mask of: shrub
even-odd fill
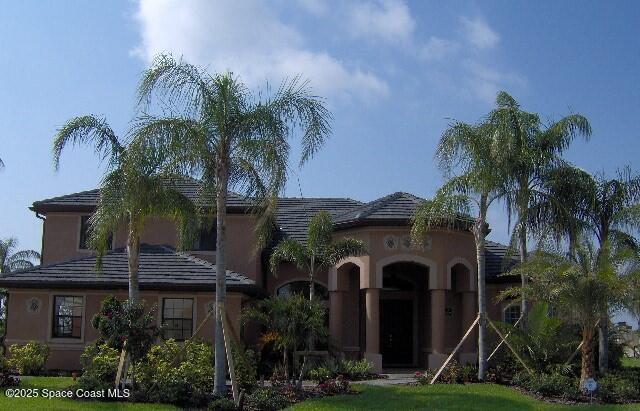
[[[11,356],[8,362],[9,367],[16,370],[22,375],[39,375],[43,370],[48,358],[49,352],[49,347],[45,344],[32,341],[22,346],[15,344],[10,347]]]
[[[248,391],[252,389],[257,384],[257,365],[254,351],[249,349],[248,350],[244,350],[234,344],[232,348],[236,377],[240,387]]]
[[[476,365],[470,364],[465,364],[460,369],[460,376],[463,383],[473,383],[478,382],[478,369]]]
[[[640,380],[634,378],[634,380],[622,377],[618,375],[610,374],[600,379],[598,383],[598,388],[596,393],[597,397],[606,402],[616,402],[621,403],[640,400]]]
[[[340,376],[333,379],[328,380],[318,385],[317,388],[322,394],[327,395],[337,395],[342,394],[351,393],[351,389],[349,381]]]
[[[365,359],[361,359],[363,360],[355,361],[350,360],[344,361],[339,361],[337,369],[337,374],[343,375],[346,379],[353,380],[365,379],[371,375],[373,370],[373,364]]]
[[[273,411],[282,409],[290,405],[289,399],[276,388],[270,387],[261,387],[257,388],[246,397],[245,404],[249,409],[269,411]]]
[[[334,374],[328,367],[324,366],[320,366],[310,370],[308,373],[308,378],[317,383],[322,383],[332,378]]]
[[[112,348],[105,344],[93,344],[86,347],[80,358],[80,361],[83,369],[83,373],[77,381],[78,387],[89,391],[95,391],[113,388],[119,360],[120,353],[116,349]]]
[[[414,374],[414,376],[416,379],[418,384],[423,385],[429,385],[434,376],[435,376],[436,370],[428,369],[425,371],[419,371]]]
[[[530,391],[546,397],[554,397],[573,400],[578,399],[581,395],[579,388],[579,382],[577,378],[573,378],[556,372],[552,373],[537,373],[530,375],[524,372],[521,372],[514,375],[513,384],[520,386]]]
[[[150,311],[145,313],[143,304],[126,301],[122,302],[113,296],[109,296],[102,301],[100,311],[92,318],[92,325],[98,332],[101,340],[112,348],[121,351],[126,340],[126,349],[134,363],[145,356],[160,334],[160,330],[155,324],[154,310],[155,306]]]
[[[237,409],[233,400],[227,397],[216,396],[213,400],[209,403],[208,408],[209,411],[233,411]]]
[[[133,375],[139,389],[138,396],[143,400],[155,402],[171,403],[186,406],[202,406],[209,401],[214,387],[213,380],[214,371],[213,362],[213,350],[211,346],[205,343],[188,340],[181,345],[171,339],[153,347],[145,357],[133,367]]]

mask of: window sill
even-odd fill
[[[84,339],[83,337],[79,338],[57,337],[50,337],[48,341],[52,343],[56,343],[75,344],[84,344]]]

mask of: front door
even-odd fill
[[[381,319],[380,336],[381,350],[383,365],[388,366],[405,366],[413,364],[413,300],[402,300],[384,299],[380,301],[380,321]]]

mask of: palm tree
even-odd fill
[[[41,256],[36,250],[26,250],[14,251],[18,245],[17,239],[12,237],[13,238],[0,239],[0,274],[4,274],[16,271],[30,268],[34,266],[33,260],[40,260]]]
[[[178,248],[192,242],[195,223],[195,207],[189,199],[172,187],[172,179],[157,172],[153,157],[134,144],[127,146],[123,145],[105,120],[92,116],[83,116],[71,119],[59,130],[55,138],[53,152],[55,169],[59,168],[60,157],[63,150],[68,144],[93,144],[101,159],[108,161],[108,169],[101,183],[99,200],[96,209],[89,220],[90,225],[88,245],[97,252],[97,268],[100,269],[103,255],[109,250],[113,233],[125,223],[127,227],[127,244],[129,279],[129,302],[136,303],[139,299],[139,284],[138,277],[140,246],[140,237],[147,220],[152,217],[170,217],[178,226]]]
[[[537,114],[524,111],[513,97],[505,92],[499,92],[496,99],[496,108],[489,114],[487,121],[495,127],[497,153],[501,156],[498,166],[508,175],[509,179],[505,196],[509,218],[514,214],[518,217],[514,228],[512,244],[517,244],[520,261],[526,261],[527,254],[528,223],[531,219],[530,210],[536,207],[536,203],[544,200],[545,194],[542,187],[552,170],[565,163],[560,156],[577,136],[582,136],[588,139],[591,134],[591,127],[586,117],[578,114],[572,114],[545,126]],[[527,311],[526,295],[522,294],[522,306],[521,311],[524,319]],[[523,289],[526,284],[527,278],[521,278]]]
[[[3,161],[2,160],[1,158],[0,161],[0,170],[4,168],[5,166]]]
[[[615,307],[620,308],[627,304],[640,278],[640,260],[637,253],[622,243],[606,242],[602,248],[598,248],[587,240],[577,245],[575,258],[570,258],[566,253],[555,250],[538,249],[527,261],[516,266],[511,272],[529,277],[533,280],[527,284],[525,291],[536,300],[547,302],[561,312],[569,315],[581,327],[582,341],[581,349],[582,353],[581,387],[585,380],[595,376],[594,356],[592,343],[595,336],[595,324],[603,311]],[[523,292],[522,288],[513,288],[502,293],[502,298],[510,298]]]
[[[314,300],[315,278],[317,273],[325,271],[343,259],[349,257],[363,255],[366,251],[365,243],[360,240],[349,238],[333,241],[332,237],[333,231],[333,224],[331,216],[328,211],[322,211],[313,216],[309,223],[306,242],[302,242],[292,239],[285,239],[275,246],[270,257],[270,267],[273,274],[277,276],[280,264],[284,262],[292,263],[300,270],[309,274],[309,299]]]
[[[242,83],[230,73],[210,75],[204,70],[166,55],[159,55],[144,74],[138,90],[140,105],[149,107],[157,93],[161,104],[169,103],[171,114],[159,117],[144,115],[139,119],[137,134],[157,153],[166,160],[167,166],[201,179],[203,184],[202,194],[205,200],[215,199],[216,227],[216,269],[218,274],[216,282],[215,373],[215,390],[219,393],[226,393],[225,376],[225,351],[222,330],[222,315],[226,298],[226,212],[229,189],[236,189],[255,201],[261,213],[257,227],[259,244],[266,244],[274,227],[274,211],[278,193],[282,191],[286,180],[289,151],[289,137],[297,130],[302,130],[302,149],[301,164],[310,158],[324,142],[330,131],[330,114],[319,97],[312,95],[307,82],[300,82],[298,78],[283,84],[272,97],[253,96]]]
[[[472,125],[456,122],[445,131],[439,143],[436,154],[440,167],[448,179],[438,191],[433,200],[427,201],[420,206],[415,215],[412,228],[412,239],[419,242],[429,230],[444,226],[469,228],[473,234],[476,248],[478,279],[478,299],[479,321],[478,344],[479,356],[478,379],[484,380],[487,367],[486,324],[485,259],[485,241],[489,231],[487,220],[487,212],[492,203],[501,197],[504,182],[499,168],[494,166],[493,141],[494,134],[493,127],[488,124]],[[477,209],[477,217],[473,219],[466,217],[473,209]],[[460,172],[459,176],[451,176],[454,171]]]

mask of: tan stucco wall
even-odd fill
[[[99,309],[102,300],[109,295],[114,295],[124,300],[127,296],[125,291],[108,292],[92,290],[23,290],[9,289],[7,330],[5,344],[8,348],[12,344],[22,344],[34,340],[47,343],[50,348],[50,353],[46,368],[53,369],[74,370],[80,368],[79,358],[84,347],[97,339],[97,334],[90,321]],[[85,298],[82,338],[78,340],[60,339],[52,338],[52,310],[53,298],[57,295],[77,295]],[[215,293],[163,292],[141,292],[141,298],[149,310],[156,305],[156,318],[159,326],[161,321],[162,298],[193,298],[195,305],[193,323],[193,331],[197,328],[207,316],[207,308],[215,299]],[[227,310],[232,326],[236,335],[240,336],[240,313],[242,305],[247,297],[237,293],[229,293],[227,297]],[[211,315],[201,328],[197,336],[209,342],[213,342],[215,323]],[[40,310],[34,314],[27,309],[27,302],[35,297],[40,300]]]
[[[43,231],[43,264],[50,264],[90,256],[90,250],[78,250],[81,216],[88,213],[58,213],[48,213],[44,222],[45,227]],[[254,233],[255,217],[248,215],[233,215],[228,215],[227,230],[227,260],[228,268],[251,278],[260,286],[262,279],[259,253],[255,253],[256,243]],[[166,219],[153,218],[148,220],[141,237],[141,243],[160,245],[165,244],[175,247],[177,242],[175,226],[172,222]],[[114,234],[114,247],[117,248],[126,246],[126,231],[124,227]],[[192,251],[194,255],[211,262],[215,262],[215,252],[206,252]]]

